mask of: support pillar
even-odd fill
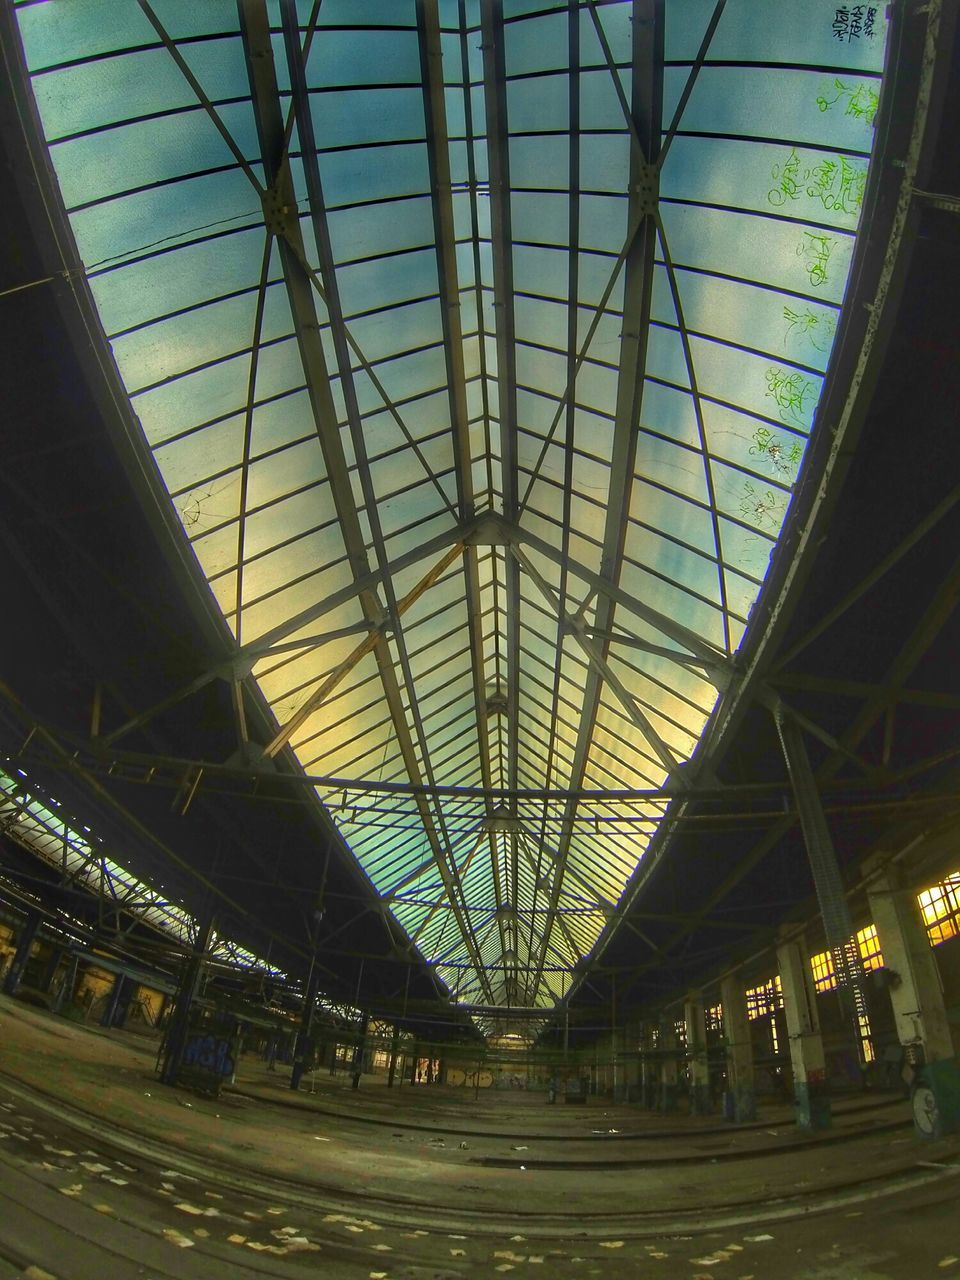
[[[132,992],[132,984],[127,981],[124,974],[118,972],[115,976],[101,1019],[101,1025],[106,1028],[110,1028],[123,1025]]]
[[[776,949],[783,994],[785,1016],[790,1047],[797,1126],[806,1131],[830,1128],[831,1112],[826,1082],[825,1058],[816,1005],[812,975],[804,946],[797,941],[783,942]]]
[[[657,1110],[664,1114],[676,1111],[678,1107],[679,1088],[678,1083],[679,1061],[680,1050],[676,1029],[671,1021],[661,1025],[659,1041],[660,1057],[660,1086]]]
[[[204,964],[213,933],[214,919],[211,913],[199,924],[195,947],[185,962],[175,998],[174,1008],[168,1023],[162,1051],[162,1061],[160,1076],[162,1084],[174,1085],[177,1081],[187,1040],[191,1005],[199,990],[203,976]]]
[[[31,950],[41,924],[41,917],[39,912],[30,911],[27,916],[19,935],[15,952],[3,981],[3,993],[11,996],[15,995],[18,989],[30,956]]]
[[[642,1106],[647,1109],[654,1109],[656,1104],[657,1081],[653,1051],[653,1028],[645,1022],[640,1029],[640,1101]]]
[[[868,884],[867,890],[872,919],[876,927],[885,967],[897,976],[889,988],[899,1041],[903,1046],[922,1045],[924,1060],[928,1062],[954,1057],[954,1047],[935,955],[931,947],[914,892],[904,886],[903,875],[899,868],[887,867],[878,870]]]
[[[915,1125],[918,1137],[935,1138],[960,1131],[960,1057],[956,1056],[951,1028],[947,1016],[936,955],[930,945],[915,892],[906,886],[902,869],[873,863],[875,870],[867,885],[868,898],[889,978],[888,988],[898,1037],[907,1057]],[[870,875],[870,862],[864,869]]]
[[[711,1110],[705,1015],[702,993],[690,993],[684,1004],[684,1016],[686,1031],[686,1042],[690,1089],[690,1112],[694,1115],[708,1114]]]
[[[50,954],[45,964],[40,981],[40,990],[45,993],[49,993],[50,991],[64,955],[63,949],[52,944]]]
[[[365,1013],[362,1018],[358,1039],[354,1050],[353,1063],[352,1088],[358,1091],[363,1070],[366,1041],[369,1023],[369,1015]]]
[[[772,709],[784,759],[793,790],[828,946],[833,956],[838,985],[837,992],[841,1013],[856,1060],[862,1069],[867,1067],[862,1032],[869,1024],[862,961],[852,926],[849,908],[836,854],[801,728],[787,713],[779,699],[774,702]]]
[[[71,1005],[76,988],[80,959],[79,955],[74,955],[65,972],[52,1006],[53,1011],[57,1013],[61,1012],[65,1004]]]
[[[399,1026],[394,1024],[391,1042],[387,1087],[393,1089],[396,1071],[400,1034]]]
[[[312,1027],[320,981],[320,966],[314,957],[308,974],[300,1025],[296,1035],[290,1083],[290,1088],[294,1091],[298,1090],[312,1050]]]
[[[623,1076],[623,1101],[636,1104],[641,1100],[641,1050],[643,1027],[639,1022],[632,1020],[626,1024],[624,1036],[624,1054],[622,1062]]]
[[[732,975],[723,979],[721,986],[721,1001],[727,1065],[727,1089],[724,1108],[725,1118],[738,1123],[750,1122],[756,1119],[756,1110],[753,1043],[743,983],[738,976]]]

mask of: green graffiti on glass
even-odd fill
[[[771,172],[774,183],[767,195],[768,202],[775,207],[781,207],[789,201],[799,200],[804,194],[820,202],[826,210],[852,215],[858,213],[863,201],[866,181],[866,170],[851,163],[847,157],[840,156],[826,157],[813,167],[804,169],[802,161],[795,149],[791,150],[786,160],[773,166]]]
[[[837,243],[836,238],[822,233],[803,232],[796,250],[796,255],[803,260],[803,265],[812,286],[819,287],[827,282],[827,265],[834,248]]]
[[[778,527],[781,521],[783,508],[781,495],[776,495],[770,490],[761,491],[751,481],[747,480],[744,486],[744,493],[740,501],[739,508],[742,515],[756,522],[758,526]]]
[[[795,150],[791,150],[790,155],[782,164],[774,165],[771,171],[775,186],[768,192],[768,202],[777,207],[784,205],[786,201],[799,199],[802,193],[802,182],[806,175],[801,173],[801,159]]]
[[[822,159],[805,177],[809,179],[806,191],[809,196],[819,201],[827,211],[853,215],[858,213],[863,202],[866,180],[866,169],[855,166],[844,156]]]
[[[796,310],[785,305],[783,312],[784,319],[787,323],[785,335],[785,345],[794,337],[807,339],[814,348],[822,352],[830,351],[836,329],[836,316],[829,312],[814,312],[809,306]]]
[[[781,420],[787,423],[805,427],[810,404],[815,398],[816,387],[814,382],[797,371],[786,371],[778,367],[772,366],[766,370],[767,395],[775,400]]]
[[[770,461],[779,473],[786,476],[794,474],[802,456],[802,446],[796,441],[785,443],[768,428],[760,425],[754,434],[753,443],[748,452],[754,456],[763,456]]]
[[[821,112],[826,112],[841,102],[845,103],[843,114],[860,120],[869,127],[873,125],[879,103],[879,97],[874,87],[864,83],[854,86],[846,85],[838,78],[834,80],[834,97],[827,97],[828,89],[815,99]]]

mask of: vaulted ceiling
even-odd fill
[[[781,548],[781,530],[811,513],[836,464],[865,335],[863,307],[849,307],[866,274],[879,272],[892,225],[872,157],[885,104],[886,8],[813,3],[759,15],[753,0],[624,0],[547,3],[530,0],[241,0],[238,6],[125,0],[110,10],[81,1],[16,6],[34,126],[69,282],[84,313],[142,503],[157,520],[180,591],[198,598],[214,639],[208,667],[169,687],[157,714],[218,680],[231,690],[234,770],[298,774],[379,902],[460,1005],[552,1010],[612,933],[652,851],[659,855],[696,788],[715,785],[716,749],[737,710],[770,614],[754,609],[772,564],[782,587],[803,536]],[[104,728],[100,746],[119,747],[151,720],[145,712]],[[880,210],[881,243],[858,232]]]

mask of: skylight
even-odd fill
[[[728,680],[802,469],[850,278],[878,107],[886,32],[883,6],[758,6],[754,0],[623,0],[550,4],[539,0],[246,0],[234,5],[115,0],[108,23],[94,0],[17,8],[39,116],[86,278],[132,407],[130,430],[231,634],[238,682],[252,681],[276,722],[266,755],[295,757],[376,891],[460,1004],[553,1008],[617,911]]]

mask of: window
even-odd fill
[[[722,1006],[718,1004],[710,1007],[705,1010],[705,1022],[707,1031],[723,1033],[723,1019]]]
[[[783,1007],[783,996],[780,975],[776,975],[766,982],[746,991],[746,997],[748,1018],[752,1020],[768,1015]]]
[[[835,989],[837,985],[833,956],[830,950],[811,956],[810,962],[814,981],[815,989],[818,994]]]
[[[862,1047],[864,1062],[869,1063],[875,1060],[875,1054],[872,1042],[872,1031],[868,1015],[865,1010],[858,1010],[857,1017],[859,1033]]]
[[[883,967],[884,962],[876,927],[873,923],[856,933],[856,938],[864,970],[875,970]]]
[[[884,961],[876,927],[872,922],[855,935],[859,953],[864,970],[874,970],[883,967]],[[836,967],[833,953],[828,950],[810,957],[815,988],[818,994],[837,989]]]
[[[918,901],[931,945],[935,946],[951,938],[960,934],[960,872],[956,872],[919,894]]]

